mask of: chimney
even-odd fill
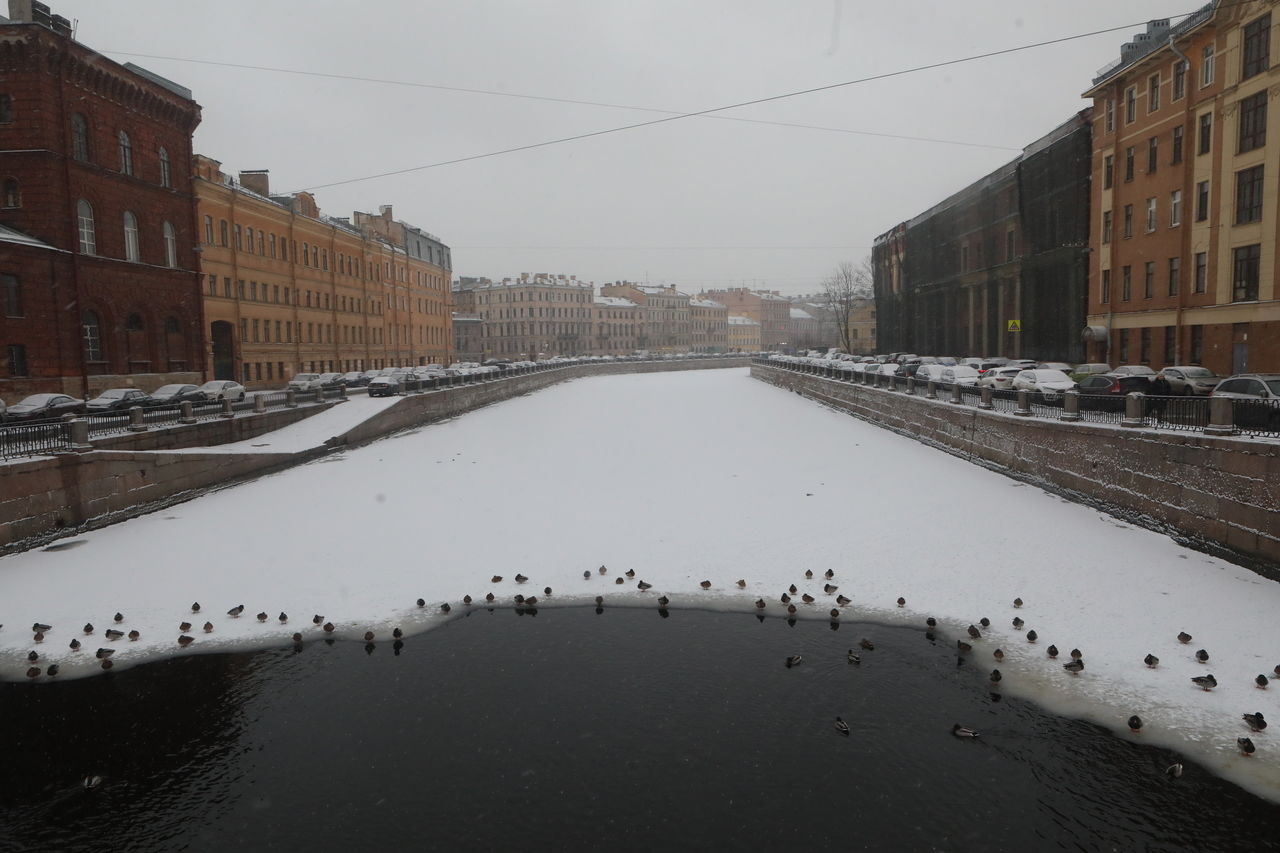
[[[388,222],[392,221],[393,215],[393,205],[380,205],[379,210],[380,214],[384,220]]]
[[[269,170],[244,170],[239,173],[239,183],[248,190],[265,197],[270,197],[269,186]]]

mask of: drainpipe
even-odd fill
[[[1180,253],[1185,260],[1193,260],[1190,253],[1191,241],[1191,230],[1193,221],[1194,185],[1191,180],[1194,156],[1188,156],[1190,146],[1194,141],[1184,132],[1183,170],[1185,187],[1190,190],[1185,199],[1183,215],[1184,229],[1181,239],[1182,249]],[[1184,364],[1181,333],[1183,326],[1184,304],[1188,290],[1194,286],[1195,264],[1186,264],[1182,269],[1177,300],[1175,308],[1175,345],[1174,358],[1175,364]],[[1190,83],[1193,77],[1190,59],[1174,44],[1174,38],[1171,34],[1168,41],[1169,48],[1183,63],[1185,67],[1184,84],[1187,88],[1184,97],[1189,101],[1191,97]]]

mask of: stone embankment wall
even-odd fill
[[[749,363],[745,357],[644,362],[591,363],[571,366],[406,396],[346,433],[329,440],[324,446],[288,453],[232,453],[166,452],[166,448],[211,446],[252,438],[325,410],[329,406],[311,406],[95,439],[92,450],[0,464],[0,554],[40,545],[53,538],[115,522],[198,496],[203,492],[300,464],[339,448],[360,445],[395,432],[455,416],[486,405],[526,394],[565,380],[588,376],[741,367]]]
[[[1229,437],[1022,417],[821,377],[754,363],[752,376],[965,458],[1098,506],[1108,512],[1162,531],[1199,548],[1242,562],[1270,577],[1280,579],[1280,443],[1264,439]]]

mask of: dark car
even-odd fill
[[[159,388],[151,394],[152,404],[156,406],[166,406],[175,407],[184,401],[199,402],[205,402],[205,395],[195,384],[168,384]]]
[[[1124,397],[1131,392],[1149,393],[1151,385],[1146,377],[1138,375],[1123,375],[1109,373],[1087,375],[1077,382],[1077,389],[1081,395],[1080,405],[1083,410],[1120,411],[1125,407]]]
[[[80,413],[84,411],[84,401],[63,394],[43,393],[29,396],[7,409],[7,419],[14,422],[56,419],[68,413]]]
[[[404,376],[399,374],[391,374],[376,377],[368,384],[368,397],[374,397],[399,395],[404,389]]]
[[[1232,399],[1233,421],[1242,428],[1280,432],[1280,374],[1237,374],[1220,381],[1212,392],[1211,397],[1225,397]]]
[[[88,401],[85,409],[90,413],[97,413],[127,410],[135,406],[145,407],[153,404],[150,396],[141,390],[132,388],[119,388],[105,390],[97,397]]]
[[[368,386],[371,377],[360,371],[352,371],[344,374],[343,379],[347,387],[351,388]]]

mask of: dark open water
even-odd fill
[[[1120,739],[1092,725],[1049,715],[1013,698],[994,702],[978,665],[958,666],[949,646],[909,629],[757,619],[742,615],[674,611],[665,620],[652,611],[563,608],[526,615],[484,610],[394,648],[341,642],[250,654],[188,657],[76,682],[1,685],[0,850],[331,851],[442,849],[795,849],[809,847],[882,850],[1280,850],[1280,809],[1188,764],[1184,778],[1169,782],[1161,772],[1177,756]],[[877,644],[858,667],[847,663],[845,651],[865,635]],[[979,741],[959,741],[948,733],[956,720],[983,732]],[[837,714],[851,723],[853,735],[842,738],[831,725]],[[89,773],[107,780],[87,793],[79,783]],[[790,653],[805,656],[799,668],[783,666]]]

